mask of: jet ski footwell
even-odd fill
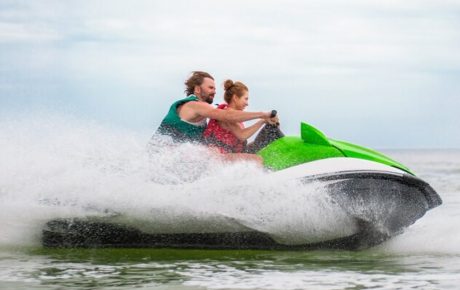
[[[46,228],[43,232],[43,246],[50,248],[162,248],[225,249],[297,250],[308,249],[353,249],[368,248],[384,241],[391,236],[378,232],[374,232],[364,226],[362,231],[347,237],[309,244],[295,245],[285,245],[278,243],[267,234],[258,231],[240,232],[202,233],[156,234],[143,233],[139,230],[121,225],[98,222],[82,219],[57,219],[47,223]]]

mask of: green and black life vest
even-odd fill
[[[196,125],[182,120],[177,112],[178,107],[188,102],[193,101],[200,101],[195,95],[191,95],[186,98],[179,100],[172,104],[168,113],[162,121],[157,131],[157,134],[167,135],[172,137],[174,141],[179,142],[202,142],[202,137],[203,133],[206,127],[206,123],[205,119],[201,124]]]

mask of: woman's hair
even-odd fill
[[[194,94],[194,92],[195,86],[199,86],[203,84],[204,78],[209,78],[213,80],[215,79],[209,74],[209,73],[201,71],[193,71],[190,77],[186,80],[185,84],[186,88],[185,93],[188,95]]]
[[[238,81],[234,82],[232,80],[228,79],[224,82],[224,100],[225,100],[227,104],[229,104],[233,96],[234,95],[235,95],[240,98],[244,95],[244,93],[249,91],[247,86],[241,82]]]

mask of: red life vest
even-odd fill
[[[232,132],[222,127],[217,120],[211,119],[208,124],[203,134],[204,139],[206,144],[212,147],[218,148],[221,153],[242,153],[246,145],[246,141],[242,141],[237,138]],[[222,104],[217,107],[219,109],[225,109],[229,106],[226,104]],[[244,125],[240,122],[240,126],[244,127]]]

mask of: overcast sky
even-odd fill
[[[393,1],[353,0],[284,1],[264,0],[232,0],[104,1],[19,1],[0,0],[0,114],[37,110],[66,111],[74,115],[133,130],[154,131],[173,101],[183,97],[184,81],[192,70],[208,71],[215,77],[218,87],[216,102],[222,101],[222,83],[227,78],[244,81],[250,89],[250,111],[278,109],[285,133],[298,134],[299,121],[305,121],[317,127],[331,137],[377,148],[460,148],[460,1],[416,0]]]

